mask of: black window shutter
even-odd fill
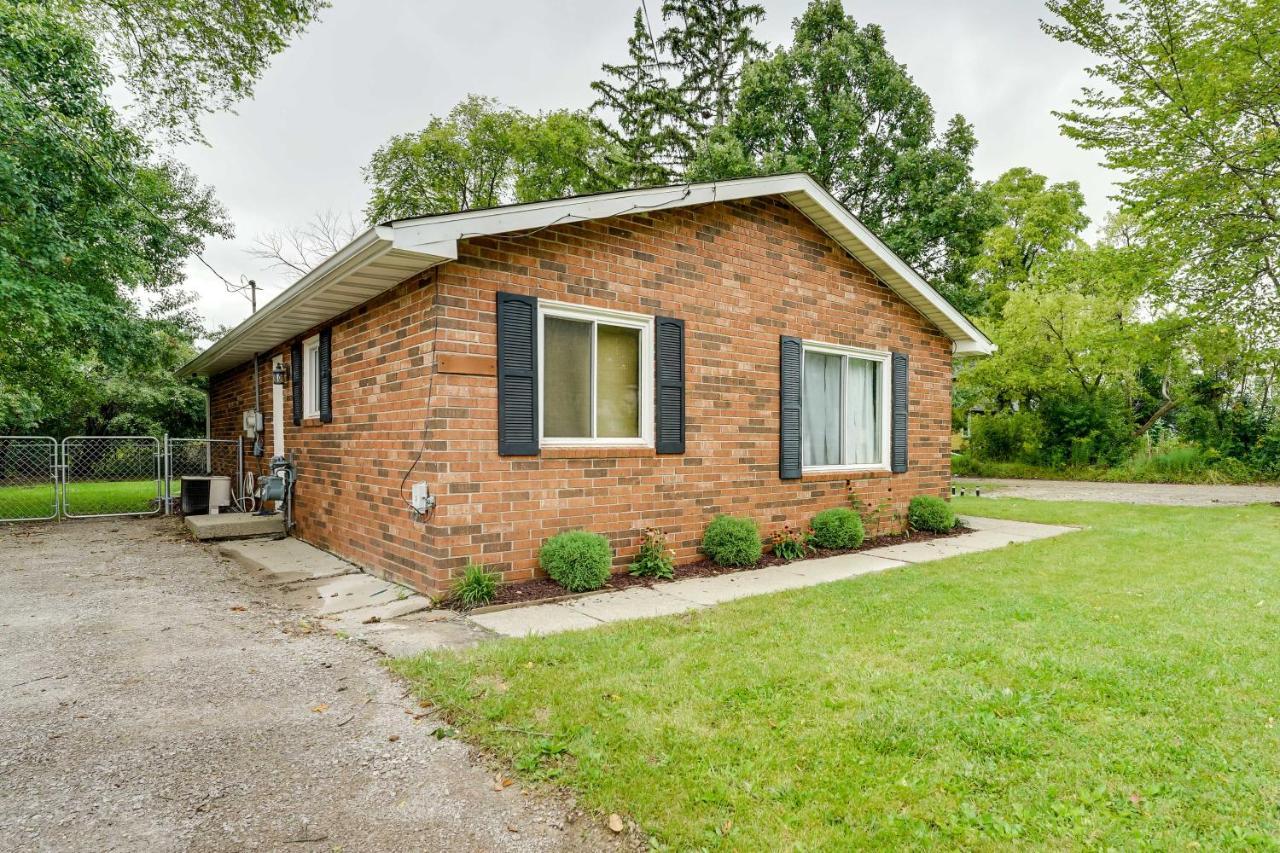
[[[318,391],[320,420],[325,423],[332,423],[332,380],[331,359],[332,345],[330,328],[325,328],[319,332],[318,348],[319,364]]]
[[[656,430],[656,452],[660,454],[680,454],[685,452],[685,326],[682,320],[658,316],[655,320],[655,347],[656,403],[655,408]]]
[[[894,352],[892,356],[892,426],[891,449],[891,471],[897,473],[907,472],[908,468],[909,362],[908,355]]]
[[[291,353],[291,396],[293,425],[301,426],[303,418],[303,349],[300,341],[296,341],[292,344]]]
[[[538,419],[537,303],[536,297],[499,292],[496,305],[498,349],[497,353],[499,454],[521,456],[539,454]]]
[[[801,339],[784,336],[780,337],[780,479],[799,479],[802,473],[801,441],[802,437],[801,416],[801,383],[803,352]]]

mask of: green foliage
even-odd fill
[[[469,562],[465,569],[463,575],[456,580],[451,589],[451,600],[465,607],[470,608],[486,605],[494,599],[501,580],[499,573],[488,571],[485,566]]]
[[[253,87],[273,56],[279,53],[330,5],[328,0],[166,0],[67,0],[51,4],[79,17],[81,26],[99,38],[104,55],[119,69],[120,79],[141,106],[137,124],[166,132],[174,141],[202,140],[198,124],[201,118],[252,95]]]
[[[561,532],[545,541],[539,552],[539,564],[551,578],[571,592],[583,592],[601,588],[609,578],[613,555],[609,542],[604,536],[581,530]]]
[[[668,79],[671,62],[660,57],[648,30],[642,10],[636,9],[632,34],[628,41],[628,62],[619,65],[607,64],[602,66],[603,78],[590,83],[596,99],[592,106],[593,114],[605,116],[599,125],[615,146],[611,161],[611,170],[623,186],[654,186],[669,183],[687,160],[692,142],[671,119],[685,115],[681,93]]]
[[[190,298],[179,291],[185,257],[199,250],[208,235],[231,236],[222,209],[183,167],[161,159],[106,103],[109,75],[79,20],[59,5],[16,4],[0,0],[0,123],[6,140],[0,148],[0,432],[69,432],[139,429],[187,434],[204,418],[198,389],[190,382],[176,382],[169,372],[190,354],[199,327],[190,309]],[[152,305],[144,315],[134,299],[146,292]]]
[[[613,188],[615,184],[608,171],[612,148],[596,124],[583,114],[564,110],[532,116],[477,95],[470,95],[443,117],[433,116],[423,130],[394,136],[375,152],[363,173],[373,192],[365,214],[370,221],[377,221],[488,207],[514,202],[528,202]]]
[[[989,461],[1011,462],[1020,461],[1033,461],[1039,456],[1042,421],[1030,411],[975,416],[969,421],[970,429],[969,449],[974,458]]]
[[[689,139],[700,139],[710,128],[724,126],[736,101],[741,74],[746,64],[765,55],[767,46],[755,37],[752,26],[763,21],[765,11],[763,5],[735,0],[664,0],[661,13],[668,26],[657,42],[659,48],[668,52],[672,66],[679,77],[680,114],[674,117],[682,126],[682,133]]]
[[[1077,182],[1050,185],[1047,178],[1024,167],[1014,167],[987,185],[986,189],[998,212],[999,220],[982,235],[980,253],[974,264],[972,281],[961,301],[961,307],[974,313],[999,317],[1011,293],[1033,281],[1043,266],[1068,249],[1084,247],[1080,236],[1090,222],[1084,213],[1085,199]]]
[[[983,231],[994,220],[990,204],[973,181],[970,163],[976,143],[971,127],[959,116],[952,118],[942,135],[936,132],[934,112],[928,98],[887,50],[883,31],[875,25],[860,26],[844,13],[840,0],[813,0],[795,23],[793,44],[745,67],[735,109],[724,130],[701,145],[689,172],[700,179],[788,171],[807,171],[906,260],[946,288],[962,283]]]
[[[674,555],[667,543],[666,536],[661,530],[654,528],[647,528],[642,531],[642,540],[629,573],[634,576],[669,579],[674,577]]]
[[[761,558],[763,551],[758,525],[750,518],[719,515],[707,527],[701,545],[702,552],[716,564],[724,566],[744,566],[756,564]]]
[[[1084,147],[1101,153],[1104,165],[1121,172],[1120,199],[1150,241],[1158,243],[1180,263],[1180,274],[1169,278],[1163,297],[1182,303],[1211,324],[1223,321],[1270,336],[1280,324],[1280,209],[1275,202],[1280,196],[1280,136],[1277,132],[1276,92],[1280,90],[1280,27],[1280,0],[1122,0],[1110,7],[1099,0],[1050,0],[1047,9],[1058,17],[1042,24],[1051,37],[1083,47],[1097,59],[1088,70],[1098,83],[1085,89],[1070,110],[1058,113],[1064,133]]]
[[[851,509],[841,507],[821,511],[814,516],[811,522],[811,540],[816,546],[826,549],[842,549],[855,548],[861,545],[865,535],[863,523],[859,515]]]
[[[773,533],[770,538],[772,553],[777,557],[788,562],[806,557],[815,549],[808,543],[809,535],[786,524],[783,529]]]
[[[915,530],[940,533],[952,530],[957,524],[956,514],[948,502],[939,497],[926,495],[916,495],[910,502],[908,510],[908,518],[911,528]]]

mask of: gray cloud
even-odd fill
[[[255,99],[206,122],[209,145],[177,151],[217,193],[232,215],[238,236],[209,245],[205,257],[227,277],[251,276],[267,288],[266,297],[278,293],[287,282],[245,253],[256,234],[305,222],[316,210],[361,211],[367,196],[359,171],[373,150],[390,135],[421,127],[429,115],[443,113],[468,92],[490,95],[528,111],[589,105],[589,84],[603,62],[621,59],[637,0],[480,0],[425,2],[382,0],[337,0],[321,22],[278,57],[258,86]],[[845,9],[861,23],[876,22],[885,28],[891,50],[932,98],[941,123],[958,111],[975,124],[980,144],[975,164],[980,178],[990,179],[1012,165],[1026,165],[1059,180],[1079,180],[1096,221],[1108,210],[1112,175],[1096,165],[1096,157],[1061,137],[1050,111],[1067,107],[1084,82],[1088,55],[1053,41],[1038,30],[1044,7],[1032,0],[845,0]],[[211,323],[236,323],[249,315],[248,302],[229,293],[202,266],[188,264],[189,279],[200,295],[200,307]],[[763,0],[769,15],[760,33],[772,45],[789,42],[791,20],[804,9],[805,0]],[[661,0],[650,0],[655,15]]]

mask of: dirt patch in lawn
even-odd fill
[[[500,585],[493,601],[482,610],[530,603],[543,603],[605,592],[625,590],[637,586],[652,587],[678,580],[722,575],[771,567],[799,561],[788,561],[766,552],[758,562],[744,566],[723,566],[715,564],[706,558],[676,567],[674,579],[664,579],[633,576],[625,572],[613,574],[607,583],[600,590],[575,595],[567,592],[562,586],[549,578],[538,578],[517,583]],[[972,531],[961,524],[946,533],[912,531],[901,534],[888,534],[866,539],[858,548],[844,549],[817,549],[804,559],[814,559],[861,552],[877,548],[958,536]],[[447,602],[446,606],[463,609],[453,602]]]

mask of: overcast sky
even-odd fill
[[[323,19],[277,57],[259,83],[254,99],[205,121],[208,144],[176,151],[217,194],[234,221],[236,239],[210,243],[204,257],[233,282],[245,275],[265,286],[267,300],[289,282],[246,253],[256,236],[268,231],[303,224],[318,210],[361,213],[368,196],[359,171],[374,150],[391,135],[421,128],[432,114],[443,114],[468,93],[488,95],[526,111],[589,106],[589,86],[603,62],[623,60],[637,0],[335,0]],[[1110,208],[1111,175],[1060,135],[1050,109],[1067,107],[1086,79],[1087,54],[1046,37],[1037,25],[1045,10],[1037,0],[844,0],[845,9],[860,23],[877,22],[886,30],[889,49],[931,97],[941,125],[958,111],[975,125],[979,143],[975,163],[978,178],[986,180],[1017,164],[1028,166],[1056,180],[1079,180],[1095,222]],[[238,323],[250,314],[247,300],[227,290],[194,260],[188,264],[189,280],[200,296],[200,307],[210,325]],[[771,47],[790,42],[790,22],[803,10],[806,0],[762,0],[768,15],[758,32]],[[656,14],[662,0],[649,0],[650,11]]]

